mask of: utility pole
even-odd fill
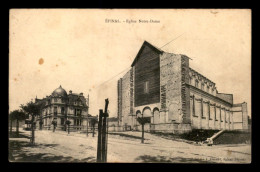
[[[87,103],[88,101],[87,105],[88,104],[87,117],[87,125],[86,128],[87,126],[86,130],[86,134],[88,138],[88,128],[89,120],[88,116],[89,108],[89,93],[88,95],[88,99]]]
[[[34,134],[35,136],[34,129],[34,119],[35,121],[34,117],[35,119],[34,114],[32,114],[31,127],[32,133],[31,140],[31,144],[34,145],[35,143],[35,137]]]
[[[102,141],[101,138],[102,140],[101,134],[102,124],[102,120],[103,110],[101,109],[99,110],[99,114],[98,129],[98,136],[97,151],[97,162],[100,163],[101,161],[101,153],[102,155],[101,150],[101,145]]]
[[[144,123],[142,121],[142,138],[141,143],[144,143]],[[144,120],[143,116],[143,112],[142,115],[142,120]]]
[[[87,112],[87,119],[86,132],[87,138],[88,136],[88,125],[89,121],[88,114]]]
[[[107,100],[109,99],[105,99],[105,110],[104,114],[102,109],[100,109],[99,117],[98,128],[98,138],[97,155],[97,162],[103,162],[101,163],[107,162],[107,130],[107,119],[108,115],[107,110],[109,101]]]

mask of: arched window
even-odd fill
[[[138,110],[136,112],[136,118],[141,117],[141,112],[142,111]]]
[[[153,117],[153,123],[157,124],[160,123],[160,113],[158,108],[156,106],[153,110],[153,115],[154,119]]]

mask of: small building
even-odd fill
[[[140,130],[140,126],[136,119],[141,116],[148,119],[149,123],[145,125],[145,131],[151,131],[177,133],[189,132],[193,129],[225,129],[229,130],[238,129],[248,129],[248,124],[247,103],[245,102],[238,104],[233,104],[233,95],[226,93],[219,93],[216,86],[216,83],[206,77],[193,69],[189,66],[190,58],[185,55],[165,52],[149,43],[145,40],[142,46],[134,60],[129,71],[121,78],[118,81],[117,89],[118,93],[118,117],[120,126],[130,126],[131,129]],[[240,116],[241,120],[237,123],[233,122],[234,116]]]

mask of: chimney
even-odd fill
[[[81,96],[83,96],[83,93],[78,94]]]
[[[71,91],[70,89],[69,94],[72,94],[72,90]]]

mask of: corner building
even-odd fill
[[[51,95],[44,97],[46,98],[40,99],[35,99],[35,103],[40,103],[42,107],[40,115],[37,118],[36,122],[37,128],[40,128],[40,121],[42,121],[42,129],[49,129],[53,128],[52,121],[56,121],[57,123],[57,130],[66,130],[66,120],[67,120],[71,121],[70,128],[71,131],[85,130],[87,126],[88,117],[89,117],[88,111],[89,107],[89,98],[85,98],[82,93],[77,94],[71,92],[70,90],[68,95],[65,89],[63,89],[60,85],[60,87],[54,90]]]
[[[247,103],[233,104],[233,95],[229,94],[219,93],[214,82],[189,67],[189,57],[181,54],[174,54],[165,52],[145,41],[142,46],[132,64],[130,69],[123,77],[118,80],[118,117],[120,126],[125,126],[134,130],[140,130],[141,128],[137,121],[137,117],[143,117],[148,119],[149,123],[145,125],[145,131],[151,131],[177,133],[189,132],[193,129],[214,129],[218,130],[225,129],[229,130],[236,129],[248,129]],[[236,123],[233,120],[234,115],[241,115],[241,121]]]

